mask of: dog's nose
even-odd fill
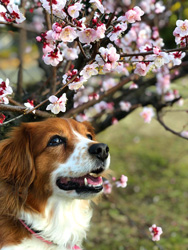
[[[94,155],[99,159],[103,161],[108,157],[109,152],[109,148],[106,144],[100,143],[96,143],[98,144],[94,144],[90,146],[88,150],[91,155]]]

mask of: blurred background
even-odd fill
[[[140,110],[136,110],[133,114],[117,124],[112,126],[98,135],[98,140],[106,143],[110,146],[111,160],[111,168],[114,172],[115,177],[119,177],[122,173],[128,177],[128,184],[126,188],[113,188],[112,194],[104,197],[94,209],[94,214],[91,227],[88,236],[85,248],[89,250],[97,249],[104,250],[156,250],[160,249],[169,250],[188,250],[188,215],[187,211],[188,203],[188,145],[187,141],[177,137],[166,131],[161,127],[155,119],[149,124],[144,124],[142,119],[139,115]],[[152,242],[149,227],[153,224],[162,227],[163,231],[160,241],[156,244]],[[176,126],[188,117],[170,117],[168,122],[173,125]]]

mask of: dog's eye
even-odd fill
[[[92,140],[93,138],[91,134],[88,134],[86,135],[89,140]]]
[[[61,144],[65,144],[66,142],[66,138],[58,136],[57,134],[56,136],[52,137],[48,143],[48,146],[57,146]]]

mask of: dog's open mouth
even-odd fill
[[[77,193],[86,192],[91,192],[96,193],[100,192],[103,188],[103,181],[102,177],[95,173],[90,173],[81,177],[71,178],[59,177],[56,182],[56,184],[59,188],[67,191],[71,190],[75,190]]]

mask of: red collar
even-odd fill
[[[25,223],[23,220],[19,219],[19,220],[26,229],[33,235],[38,239],[39,239],[44,242],[48,244],[49,245],[55,244],[53,242],[46,240],[41,236],[34,231],[26,224]],[[81,250],[79,246],[75,245],[72,250]]]

